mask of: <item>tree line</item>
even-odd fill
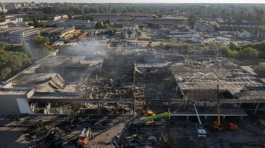
[[[10,45],[2,43],[0,43],[0,80],[4,80],[10,77],[22,69],[31,64],[31,58],[29,54],[25,52],[24,48],[21,46]]]
[[[253,44],[244,45],[240,46],[233,43],[229,43],[231,44],[224,50],[226,56],[231,57],[229,58],[234,58],[244,60],[253,60],[264,59],[265,55],[265,41],[260,41],[262,42],[251,43]]]

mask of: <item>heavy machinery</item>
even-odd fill
[[[171,115],[171,113],[169,112],[165,112],[163,113],[157,114],[153,114],[150,116],[144,117],[143,120],[146,121],[160,121],[161,119],[165,119],[166,120],[170,119]]]
[[[233,131],[239,129],[238,125],[234,122],[228,122],[226,125],[223,120],[222,122],[222,120],[220,114],[220,105],[219,90],[219,80],[218,78],[217,89],[216,95],[217,101],[217,116],[216,120],[213,121],[212,127],[213,129],[218,131],[227,130],[231,130]]]
[[[158,125],[162,122],[159,121],[165,121],[170,119],[172,115],[173,114],[169,112],[165,112],[157,114],[156,114],[152,112],[150,112],[144,115],[147,115],[143,117],[138,120],[137,120],[134,122],[138,124],[137,125]]]
[[[220,131],[227,130],[234,131],[239,129],[239,127],[237,123],[231,121],[229,122],[224,123],[224,121],[222,121],[219,119],[221,121],[218,121],[218,119],[214,121],[213,122],[212,128],[216,131]]]
[[[202,138],[206,138],[207,137],[207,133],[206,129],[204,129],[200,118],[199,114],[197,110],[196,104],[193,104],[195,112],[196,112],[196,114],[199,125],[196,130],[197,130],[197,137]]]

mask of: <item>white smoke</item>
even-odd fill
[[[105,57],[106,55],[106,51],[107,47],[106,45],[106,41],[100,40],[84,40],[86,41],[81,41],[61,50],[61,53],[65,55],[76,56],[86,56],[88,58]]]

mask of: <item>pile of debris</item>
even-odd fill
[[[76,147],[83,146],[83,141],[80,141],[85,133],[85,137],[88,129],[89,129],[88,136],[89,136],[88,140],[92,140],[103,132],[124,121],[130,118],[126,116],[124,117],[122,116],[108,115],[111,114],[109,110],[102,110],[102,112],[96,115],[87,115],[88,112],[96,112],[95,110],[85,111],[87,112],[78,113],[65,117],[62,116],[53,118],[50,120],[43,121],[39,121],[38,124],[35,124],[26,131],[25,132],[25,136],[26,140],[30,142],[31,147],[46,147],[50,148],[55,147]]]

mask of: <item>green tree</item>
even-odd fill
[[[31,63],[31,57],[25,51],[22,46],[12,46],[4,44],[0,44],[0,78],[1,80],[5,79],[9,77],[13,74],[20,70]]]
[[[49,39],[43,36],[39,35],[35,37],[34,40],[35,42],[42,45],[47,44],[49,43]]]
[[[225,55],[230,58],[236,58],[238,54],[238,51],[236,50],[234,50],[230,48],[226,48],[225,51]]]
[[[242,48],[240,51],[238,56],[241,58],[249,58],[247,59],[252,58],[257,58],[259,53],[258,53],[257,49],[255,49],[251,47],[245,47],[247,48]]]

